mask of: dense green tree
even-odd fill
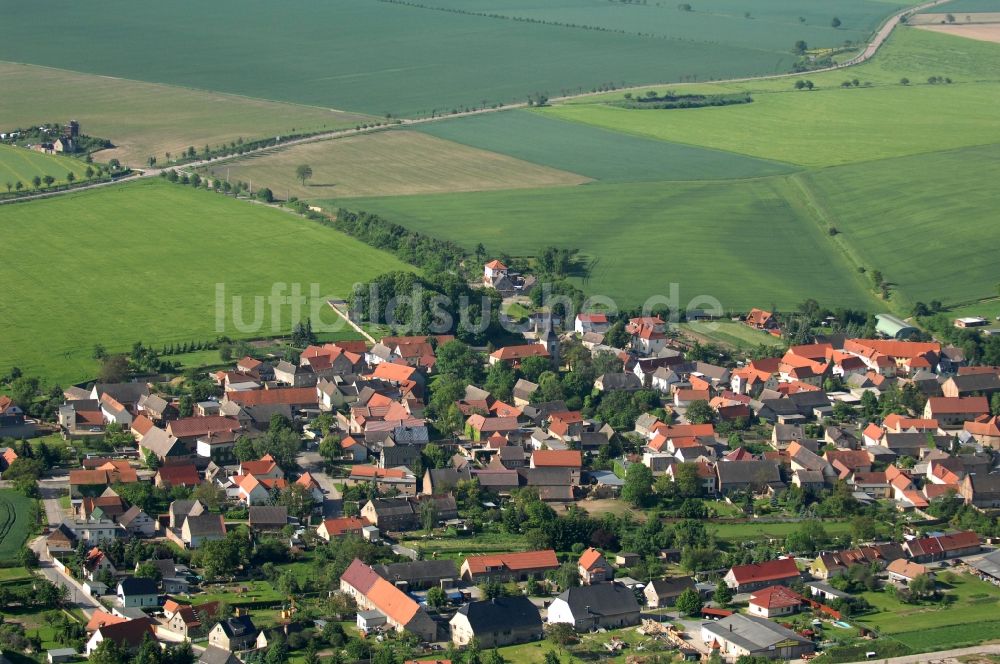
[[[703,603],[698,592],[691,588],[688,588],[679,595],[676,601],[676,607],[681,614],[687,616],[693,616],[698,614],[702,610]]]
[[[621,494],[622,499],[635,507],[642,507],[647,505],[652,495],[652,488],[653,478],[651,470],[646,466],[640,463],[632,463],[627,469],[623,488]]]

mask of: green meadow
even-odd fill
[[[898,6],[892,2],[844,0],[841,30],[829,28],[833,12],[817,3],[810,13],[795,0],[767,0],[758,18],[746,19],[734,3],[715,2],[691,12],[659,8],[653,21],[651,9],[610,5],[603,0],[581,0],[570,3],[528,2],[525,16],[502,16],[485,4],[461,4],[463,10],[496,13],[494,17],[446,11],[408,4],[370,0],[289,0],[278,3],[265,0],[220,0],[211,3],[183,0],[167,3],[137,3],[121,0],[87,3],[53,0],[42,5],[27,3],[4,12],[5,37],[0,43],[0,59],[110,76],[379,115],[422,115],[486,103],[524,101],[528,94],[541,92],[554,96],[613,83],[639,84],[687,79],[706,80],[789,71],[795,59],[791,45],[803,37],[826,47],[861,38]],[[81,48],[80,39],[38,39],[37,26],[55,15],[95,48]],[[513,20],[537,13],[546,23]],[[630,30],[649,24],[650,36],[639,36]]]
[[[801,176],[822,204],[832,223],[859,256],[862,263],[880,270],[908,303],[938,299],[947,303],[966,302],[995,295],[1000,273],[997,268],[1000,251],[1000,235],[997,231],[996,185],[1000,176],[1000,144],[922,155],[918,155],[816,171]]]
[[[145,181],[0,207],[0,225],[4,230],[4,259],[0,264],[0,278],[8,294],[4,299],[4,342],[0,347],[0,375],[16,365],[25,373],[65,384],[94,377],[98,364],[90,358],[94,344],[101,343],[112,352],[126,351],[137,340],[152,344],[213,340],[222,333],[232,337],[255,337],[289,333],[293,324],[290,306],[281,306],[274,317],[268,300],[274,283],[299,284],[307,297],[312,283],[319,285],[321,321],[332,323],[337,319],[323,304],[325,296],[348,297],[353,284],[389,270],[409,269],[404,263],[336,231],[279,210],[238,202],[217,194],[152,180]],[[232,296],[243,296],[240,316],[246,330],[254,320],[254,297],[262,297],[260,329],[256,332],[237,330]],[[217,319],[217,287],[224,285],[224,308],[220,332]],[[301,316],[311,315],[308,303]]]
[[[68,173],[73,172],[75,179],[84,179],[87,166],[83,161],[68,156],[48,155],[25,148],[6,145],[0,145],[0,192],[16,191],[17,182],[21,182],[25,190],[33,190],[32,179],[36,176],[42,177],[49,175],[55,178],[55,184],[66,184]]]
[[[605,181],[642,181],[743,179],[791,172],[795,167],[778,162],[754,158],[732,152],[649,139],[524,111],[514,111],[476,116],[423,125],[420,130],[431,135]]]
[[[471,249],[481,241],[489,251],[533,256],[548,244],[579,249],[591,262],[590,276],[577,282],[589,293],[611,296],[622,305],[639,306],[650,294],[668,295],[671,282],[679,284],[681,304],[703,295],[717,298],[726,311],[743,311],[754,306],[792,306],[819,293],[828,306],[874,307],[875,303],[845,257],[833,248],[827,236],[809,215],[795,188],[781,178],[758,180],[715,182],[593,184],[575,187],[496,192],[348,199],[339,202],[349,209],[376,212],[393,221],[433,236],[449,238]]]
[[[819,167],[1000,142],[1000,124],[996,120],[996,109],[1000,101],[1000,45],[902,27],[871,63],[839,72],[803,76],[818,86],[812,91],[795,90],[792,78],[694,87],[701,92],[750,91],[754,103],[723,107],[661,111],[624,109],[606,104],[607,99],[621,99],[621,92],[559,105],[537,111],[546,115],[646,137],[720,149],[811,167]],[[872,87],[843,88],[840,83],[856,78]],[[929,76],[950,77],[954,83],[933,85],[926,82]],[[911,81],[907,86],[900,83],[902,77]]]

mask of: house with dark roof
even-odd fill
[[[686,590],[690,589],[695,590],[697,585],[692,577],[678,577],[651,580],[642,591],[648,607],[652,609],[661,608],[675,605],[677,598]]]
[[[765,618],[736,613],[717,621],[701,623],[701,638],[704,643],[708,644],[728,661],[734,661],[742,656],[754,656],[783,661],[797,660],[816,651],[813,642],[797,633]]]
[[[769,488],[784,488],[777,462],[769,460],[745,460],[721,462],[716,464],[716,490],[720,493],[738,490],[751,490],[759,492]]]
[[[361,516],[383,531],[402,531],[418,529],[421,525],[421,506],[424,501],[432,501],[438,520],[446,520],[456,518],[458,514],[457,505],[453,496],[422,496],[413,497],[387,498],[377,498],[368,501],[361,510]]]
[[[1000,507],[1000,474],[968,474],[963,479],[959,486],[958,492],[968,505],[981,509],[994,509]]]
[[[564,623],[572,625],[577,631],[589,631],[601,628],[619,628],[638,624],[640,619],[640,606],[633,591],[620,583],[608,582],[576,587],[571,587],[558,596],[549,606],[547,620],[549,624]]]
[[[248,524],[251,530],[259,532],[277,532],[282,530],[288,523],[288,507],[283,505],[267,506],[259,506],[255,505],[249,507]]]
[[[540,640],[544,635],[543,625],[538,608],[526,596],[511,596],[482,601],[476,601],[463,605],[449,622],[452,642],[459,646],[466,646],[476,639],[482,648],[491,648]]]
[[[203,542],[223,539],[227,533],[222,514],[203,513],[196,515],[189,514],[185,519],[181,528],[180,536],[183,544],[190,548],[199,548]]]
[[[449,580],[454,581],[460,578],[458,568],[454,560],[446,559],[438,560],[424,560],[384,564],[377,564],[372,566],[375,572],[388,581],[407,590],[421,589],[439,586],[441,582]]]
[[[437,495],[449,493],[462,481],[470,481],[472,478],[470,470],[467,468],[458,469],[452,468],[430,468],[425,471],[423,478],[423,493],[426,495]]]
[[[241,615],[226,618],[215,625],[209,632],[208,641],[209,645],[231,652],[236,652],[254,649],[258,646],[258,637],[264,634],[257,629],[249,615]]]
[[[126,620],[109,624],[104,624],[96,629],[87,642],[85,652],[88,657],[94,652],[102,641],[107,640],[113,641],[130,652],[136,652],[145,638],[156,640],[154,622],[149,618],[137,618],[132,620]]]
[[[119,580],[116,594],[122,606],[127,608],[138,607],[157,606],[159,602],[159,595],[156,581],[150,578],[136,577],[129,577]]]

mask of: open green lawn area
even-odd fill
[[[902,603],[888,592],[867,592],[862,596],[880,611],[854,619],[860,624],[877,629],[880,633],[901,642],[917,651],[942,650],[1000,638],[1000,620],[997,616],[1000,588],[965,574],[952,574],[953,582],[943,583],[947,594],[956,598],[954,602],[946,605],[910,605]]]
[[[23,191],[33,190],[32,179],[36,176],[44,178],[47,174],[55,178],[55,184],[66,184],[68,173],[72,172],[77,180],[85,180],[86,163],[73,157],[43,154],[26,148],[0,144],[0,192],[16,191],[16,186],[19,181],[23,186]]]
[[[23,580],[30,579],[33,574],[23,567],[6,567],[4,568],[0,568],[0,583],[4,583],[15,582]]]
[[[343,200],[348,209],[378,212],[389,220],[436,237],[454,240],[471,250],[481,241],[489,251],[524,256],[536,255],[547,244],[579,249],[592,263],[589,278],[578,283],[589,293],[610,296],[622,306],[639,306],[652,294],[668,295],[671,282],[679,285],[679,303],[682,308],[708,306],[704,300],[692,302],[698,296],[716,297],[725,312],[745,310],[755,306],[793,306],[808,297],[820,296],[826,306],[872,307],[873,301],[856,271],[809,215],[797,192],[784,179],[771,179],[730,182],[593,184],[584,187]]]
[[[947,594],[956,598],[954,602],[945,605],[931,604],[908,605],[902,602],[886,591],[864,593],[863,597],[871,604],[878,609],[877,613],[867,614],[856,619],[859,623],[878,629],[881,633],[895,635],[901,633],[997,619],[998,602],[1000,602],[1000,588],[969,575],[943,572],[939,574],[941,585]]]
[[[474,536],[466,537],[448,537],[436,536],[432,538],[415,538],[401,541],[402,545],[413,549],[423,554],[427,557],[434,555],[445,558],[453,558],[461,562],[468,555],[524,550],[531,549],[523,536],[504,533],[481,533]]]
[[[347,297],[354,283],[389,270],[409,269],[405,264],[336,231],[282,211],[159,181],[145,181],[0,208],[0,224],[4,229],[5,258],[0,264],[0,278],[17,297],[4,299],[5,342],[0,349],[0,373],[19,365],[26,375],[67,383],[95,376],[98,364],[91,359],[93,345],[101,342],[112,352],[123,352],[138,340],[155,345],[213,339],[218,336],[249,337],[291,333],[291,306],[278,306],[275,318],[267,301],[274,283],[285,287],[284,296],[298,283],[307,297],[312,284],[319,284],[316,311],[326,325],[340,320],[325,304],[326,297]],[[254,299],[260,296],[260,327],[254,332]],[[233,314],[233,296],[244,297],[239,320]],[[217,288],[224,288],[223,307],[216,309]],[[301,316],[311,316],[316,330],[317,315],[304,306]]]
[[[636,656],[648,656],[655,653],[664,654],[677,651],[667,644],[639,634],[634,626],[598,633],[581,634],[579,643],[564,647],[559,646],[547,640],[499,648],[500,654],[509,662],[536,664],[543,662],[547,652],[555,652],[563,662],[568,661],[574,662],[599,660],[608,662],[623,663],[634,660]],[[614,638],[625,642],[627,647],[613,654],[603,646]],[[641,645],[643,650],[635,650]]]
[[[708,180],[739,179],[786,173],[795,169],[787,164],[748,157],[736,153],[650,139],[573,122],[569,122],[527,111],[514,111],[461,118],[422,126],[420,130],[438,137],[513,156],[528,161],[581,174],[603,181],[680,180]]]
[[[776,522],[772,523],[755,521],[754,522],[736,523],[729,524],[716,522],[706,523],[706,528],[709,532],[713,532],[719,540],[734,541],[770,539],[783,539],[800,528],[802,523],[796,522]],[[829,535],[834,536],[850,532],[850,523],[845,521],[835,521],[823,520],[822,525]]]
[[[740,322],[724,320],[716,321],[697,321],[680,324],[681,330],[688,331],[697,336],[736,348],[752,348],[762,345],[778,348],[784,346],[784,341],[767,333],[751,328]]]
[[[269,2],[264,0],[223,0],[207,4],[191,0],[137,5],[126,0],[110,0],[94,5],[59,0],[40,6],[29,3],[5,15],[6,37],[0,45],[0,59],[120,77],[375,114],[425,114],[484,103],[522,101],[530,94],[588,90],[607,83],[677,81],[689,76],[702,80],[788,71],[794,62],[792,43],[805,37],[813,44],[831,46],[862,37],[899,5],[875,0],[845,0],[837,3],[843,29],[830,29],[834,10],[815,2],[811,11],[795,0],[760,1],[758,18],[744,19],[744,7],[734,0],[716,0],[685,16],[671,2],[655,9],[587,0],[560,1],[530,0],[514,10],[517,17],[576,23],[575,27],[452,12],[415,4],[351,0]],[[37,39],[36,26],[54,16],[99,47],[83,49],[75,39]],[[512,4],[501,0],[499,7],[486,2],[461,3],[465,12],[502,13]]]
[[[35,501],[12,489],[0,489],[0,563],[13,564],[29,533],[35,524],[28,521],[32,515],[32,506]]]
[[[754,103],[712,108],[669,110],[630,110],[611,106],[598,99],[550,107],[534,112],[652,138],[726,150],[806,166],[827,166],[1000,142],[1000,123],[996,122],[995,108],[1000,101],[1000,45],[910,29],[898,29],[873,62],[839,72],[802,75],[817,84],[814,91],[795,91],[792,78],[696,87],[698,91],[752,91]],[[841,81],[855,79],[874,82],[872,87],[841,89]],[[953,84],[930,85],[926,82],[929,75],[952,77]],[[911,85],[900,85],[903,76],[911,80]],[[686,86],[676,86],[678,93],[687,91]],[[621,98],[621,92],[603,98]]]
[[[833,223],[842,233],[842,240],[850,244],[866,266],[880,270],[908,301],[966,302],[995,295],[999,274],[996,268],[1000,239],[997,227],[995,187],[1000,177],[1000,144],[847,166],[803,174],[799,177],[813,191]],[[907,250],[900,251],[900,240]]]
[[[175,157],[191,145],[199,150],[206,144],[213,146],[243,138],[264,138],[299,131],[316,131],[350,127],[371,120],[368,116],[322,108],[263,100],[37,66],[0,61],[0,118],[4,118],[2,130],[46,122],[64,122],[71,118],[78,120],[85,134],[110,139],[115,147],[95,154],[98,162],[117,158],[124,164],[143,166],[150,155],[156,156],[162,164],[168,151]]]
[[[967,304],[948,309],[948,315],[956,318],[960,317],[977,316],[985,318],[994,326],[1000,325],[997,319],[1000,315],[1000,297],[994,297]]]

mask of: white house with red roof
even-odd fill
[[[484,286],[493,287],[502,278],[508,277],[509,269],[504,263],[499,260],[495,259],[484,265]]]
[[[799,611],[803,603],[803,598],[797,593],[781,585],[774,585],[752,593],[748,604],[748,614],[766,618],[789,615]]]
[[[578,569],[580,577],[582,583],[586,585],[612,580],[614,576],[614,571],[611,565],[607,561],[600,551],[592,547],[585,550],[581,555],[578,561]]]
[[[580,335],[590,333],[603,334],[607,333],[610,328],[610,322],[606,314],[600,313],[581,313],[576,316],[574,324],[574,331]]]

